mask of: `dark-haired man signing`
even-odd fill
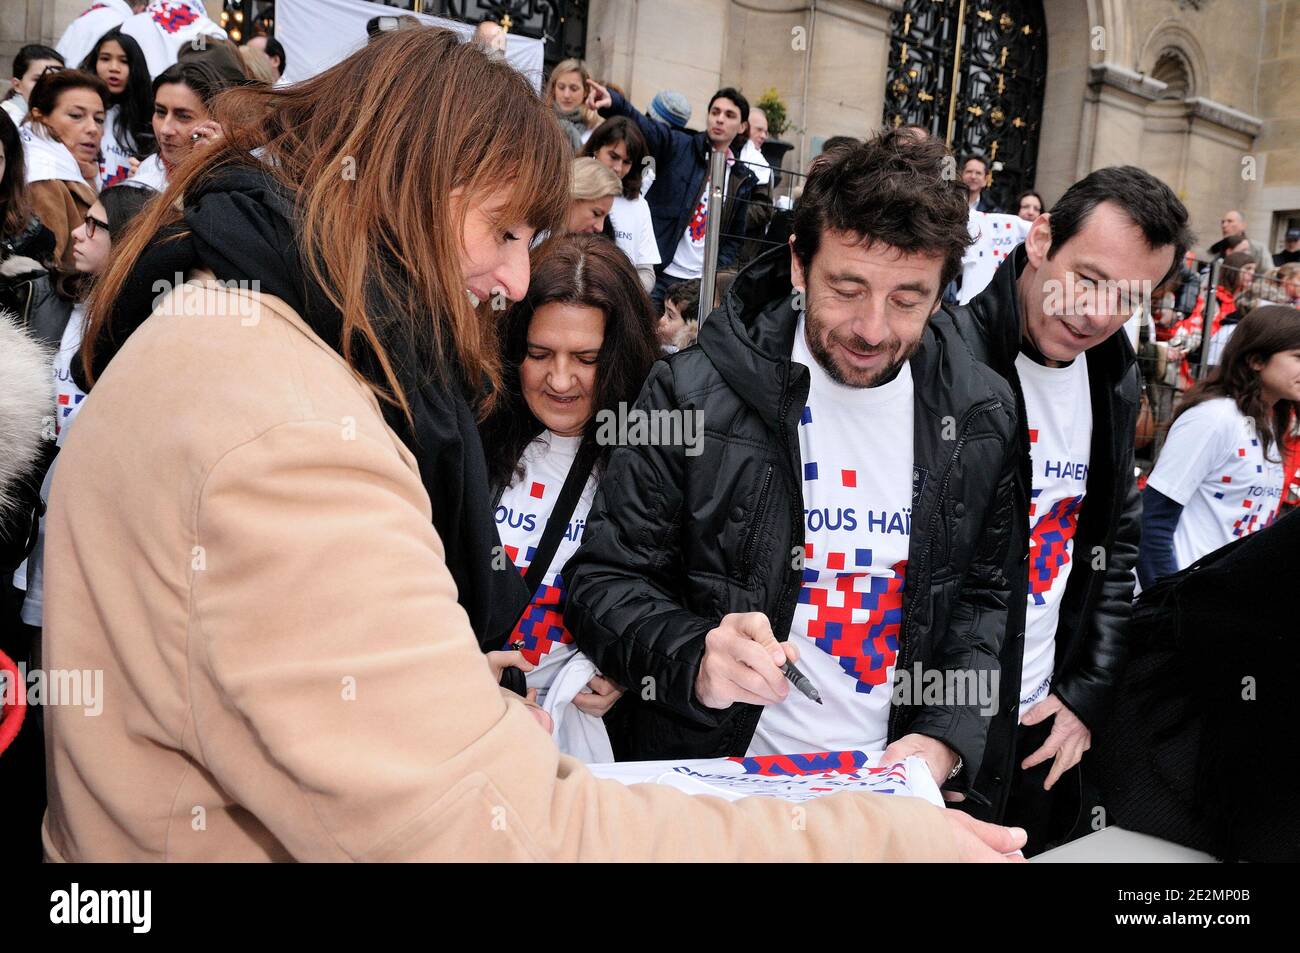
[[[1005,818],[1029,831],[1029,852],[1038,852],[1070,832],[1080,812],[1078,780],[1060,781],[1079,763],[1106,716],[1111,690],[1123,665],[1139,538],[1140,504],[1134,477],[1134,437],[1140,387],[1133,350],[1120,327],[1175,270],[1191,240],[1184,206],[1164,183],[1134,166],[1099,169],[1071,187],[1053,207],[1035,220],[1025,241],[1003,262],[990,285],[966,306],[953,309],[951,319],[981,359],[1006,378],[1016,391],[1027,456],[1020,481],[1030,503],[1017,528],[1029,537],[1029,557],[1014,580],[1019,593],[1002,658],[1004,707],[990,733],[983,771],[975,789],[984,797],[970,806],[978,816]],[[993,811],[982,810],[982,800],[992,801]]]
[[[998,680],[997,656],[1005,632],[1010,570],[1022,557],[1009,549],[1018,448],[1013,397],[1005,381],[977,362],[951,327],[941,334],[929,322],[968,242],[965,194],[942,180],[944,145],[893,132],[834,152],[810,175],[794,219],[791,248],[772,250],[736,277],[723,304],[702,326],[697,345],[657,363],[636,407],[654,414],[699,414],[706,429],[702,454],[681,446],[625,446],[615,451],[591,512],[583,546],[566,566],[567,622],[581,648],[611,677],[629,687],[615,753],[632,758],[750,756],[852,750],[924,757],[938,783],[966,791],[978,768]],[[821,692],[822,706],[790,688],[779,667],[793,658]]]

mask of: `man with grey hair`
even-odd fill
[[[748,135],[739,157],[755,175],[758,186],[768,185],[771,180],[771,170],[761,151],[763,144],[767,140],[769,129],[767,117],[762,109],[752,105],[749,112]]]
[[[495,58],[505,57],[507,41],[506,31],[498,22],[490,18],[483,18],[476,27],[472,41],[487,53]]]

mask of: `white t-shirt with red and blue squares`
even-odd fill
[[[1180,570],[1220,547],[1268,526],[1277,515],[1284,483],[1283,469],[1275,442],[1266,457],[1252,419],[1241,412],[1232,398],[1222,397],[1200,403],[1180,415],[1173,424],[1147,485],[1184,507],[1173,537],[1175,561]]]
[[[962,283],[958,298],[959,304],[965,305],[989,285],[997,269],[1018,245],[1024,242],[1032,223],[1010,214],[980,212],[972,208],[969,213],[968,230],[973,241],[964,254],[962,261]]]
[[[1045,367],[1021,353],[1015,363],[1023,392],[1029,433],[1032,476],[1030,509],[1029,580],[1020,694],[1020,715],[1048,696],[1055,665],[1055,641],[1063,596],[1073,564],[1075,532],[1085,493],[1090,458],[1093,420],[1086,359],[1079,357],[1065,367]]]
[[[789,635],[801,653],[797,665],[819,691],[824,704],[820,706],[792,688],[784,702],[766,706],[747,752],[748,756],[830,750],[882,751],[886,744],[894,672],[899,646],[910,532],[913,477],[913,380],[907,364],[890,383],[870,388],[847,387],[834,382],[809,353],[801,319],[791,357],[811,370],[810,393],[798,427],[803,477],[805,539],[803,580]]]
[[[523,474],[504,492],[494,513],[503,548],[521,574],[528,570],[579,447],[581,436],[566,437],[545,431],[526,447],[522,456]],[[527,674],[527,687],[538,689],[541,701],[560,667],[576,652],[572,636],[562,623],[565,595],[560,571],[579,546],[598,483],[594,472],[583,489],[559,546],[528,607],[502,649],[510,649],[515,642],[523,641],[522,655],[537,668]]]
[[[710,186],[707,178],[704,187],[671,260],[664,270],[666,274],[685,280],[700,278],[703,273],[705,240],[710,202]],[[729,177],[731,168],[736,159],[728,149],[727,158],[727,171],[724,177],[724,194],[725,192],[725,179]]]

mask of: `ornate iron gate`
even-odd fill
[[[1047,64],[1045,19],[1041,0],[905,0],[903,9],[892,16],[893,31],[883,119],[887,125],[918,124],[946,141],[958,156],[973,152],[987,158],[992,168],[988,194],[997,207],[1010,211],[1018,193],[1033,186]]]

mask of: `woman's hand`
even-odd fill
[[[128,159],[130,172],[129,171],[129,176],[134,176],[137,172],[140,165],[140,160],[133,156]]]
[[[207,146],[215,143],[224,137],[224,131],[218,123],[212,120],[206,120],[193,127],[190,136],[191,142],[196,146]]]
[[[603,717],[626,690],[602,675],[595,675],[587,685],[591,692],[580,692],[573,698],[573,704],[581,711],[596,717]]]
[[[552,734],[554,726],[551,716],[537,702],[538,691],[534,688],[528,690],[524,703],[533,716],[548,734]]]
[[[495,681],[499,682],[503,671],[507,668],[514,667],[526,673],[530,672],[536,667],[524,657],[521,651],[513,650],[509,651],[494,651],[486,653],[486,657]]]

